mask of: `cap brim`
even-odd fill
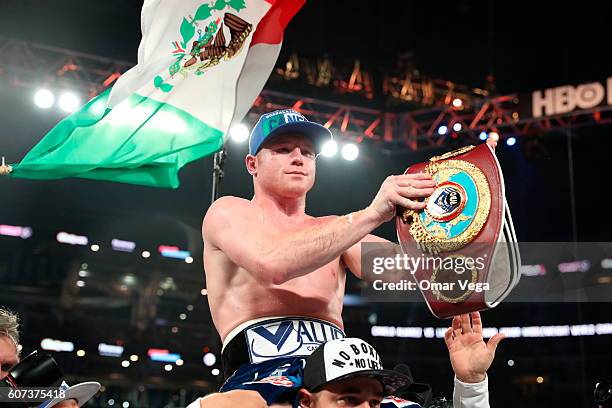
[[[315,145],[317,153],[322,150],[324,142],[332,139],[332,134],[330,130],[323,126],[317,123],[308,121],[298,121],[284,124],[274,129],[266,138],[264,142],[259,146],[259,151],[265,143],[278,136],[288,133],[293,133],[293,132],[305,135],[311,139]]]
[[[411,385],[413,382],[411,378],[403,374],[390,370],[363,370],[350,373],[339,377],[318,387],[318,388],[326,384],[334,383],[338,381],[353,378],[358,378],[365,377],[377,379],[384,385],[384,396],[386,397],[395,394],[398,389]]]
[[[81,407],[99,391],[101,384],[97,382],[86,382],[78,384],[69,387],[65,392],[65,398],[56,398],[52,400],[44,406],[51,408],[55,405],[63,401],[74,399],[76,400],[79,407]]]

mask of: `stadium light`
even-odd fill
[[[342,151],[342,155],[344,159],[348,161],[352,161],[356,159],[359,155],[359,151],[358,147],[354,144],[350,143],[343,145]]]
[[[207,366],[213,366],[216,362],[216,357],[214,353],[206,353],[203,358],[203,363]]]
[[[332,140],[330,140],[324,144],[322,149],[321,154],[327,157],[332,157],[336,155],[338,150],[338,146],[336,142]]]
[[[74,112],[78,108],[80,104],[80,99],[75,93],[66,91],[62,94],[59,99],[59,105],[60,109],[68,113]]]
[[[39,89],[34,95],[34,101],[37,107],[43,109],[47,109],[51,107],[55,103],[55,98],[52,92],[47,89]]]
[[[231,127],[229,132],[232,139],[234,141],[238,143],[242,143],[246,141],[248,139],[249,135],[249,131],[247,127],[243,124],[239,123],[241,124],[236,124]]]

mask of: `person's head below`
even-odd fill
[[[321,408],[344,407],[355,407],[376,408],[380,406],[384,396],[382,384],[377,379],[363,377],[341,380],[326,385],[316,392],[311,392],[305,389],[300,389],[300,408]]]
[[[331,132],[321,125],[307,120],[304,116],[294,110],[281,110],[262,115],[251,133],[249,140],[249,153],[245,159],[247,170],[253,177],[255,195],[267,195],[279,199],[302,199],[312,187],[315,179],[315,160],[324,142],[331,139]]]
[[[74,399],[69,399],[62,401],[52,406],[54,407],[51,408],[79,408],[78,402]]]
[[[60,386],[60,390],[64,390],[64,395],[55,399],[46,401],[37,408],[78,408],[84,406],[100,389],[101,383],[89,381],[69,386],[64,380]]]
[[[410,385],[412,379],[397,372],[383,369],[380,358],[374,348],[363,340],[356,338],[346,338],[329,341],[320,346],[308,359],[305,367],[303,388],[299,390],[298,400],[300,408],[322,408],[351,407],[368,408],[379,407],[384,397],[392,396],[398,389]]]
[[[11,369],[19,362],[19,320],[17,315],[5,309],[0,308],[0,380],[6,377]]]

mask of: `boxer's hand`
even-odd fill
[[[499,139],[499,135],[498,134],[494,132],[492,135],[491,133],[487,139],[486,138],[486,142],[494,151],[496,147]]]
[[[459,381],[467,383],[476,383],[484,380],[486,372],[491,365],[495,355],[496,348],[499,343],[505,336],[499,333],[495,335],[485,344],[482,333],[482,321],[478,312],[453,317],[452,326],[448,328],[445,334],[445,342],[448,349],[452,366],[456,376]]]
[[[390,176],[385,179],[380,188],[376,196],[368,208],[377,218],[380,223],[390,221],[396,214],[396,206],[400,206],[407,209],[420,210],[425,208],[425,203],[414,200],[414,198],[429,197],[433,192],[436,184],[429,174],[425,173],[415,173],[413,174]]]

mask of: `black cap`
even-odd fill
[[[400,388],[409,386],[412,382],[410,378],[396,371],[384,370],[379,356],[375,349],[368,343],[358,338],[345,338],[329,341],[321,345],[308,357],[304,373],[304,387],[310,391],[315,392],[321,389],[326,384],[351,378],[367,377],[377,379],[384,386],[384,396],[392,395]]]

